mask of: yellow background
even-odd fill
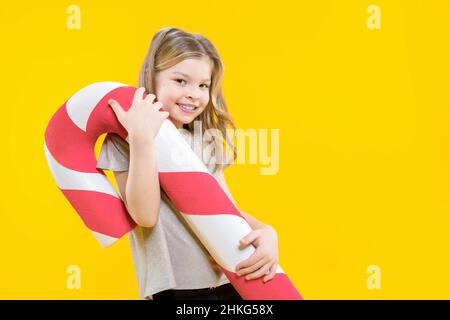
[[[238,128],[280,129],[280,171],[274,176],[259,175],[261,165],[236,165],[226,171],[227,181],[240,208],[277,229],[280,243],[280,264],[306,299],[450,299],[449,219],[450,205],[450,138],[449,134],[450,78],[450,5],[448,1],[378,1],[277,1],[273,3],[258,1],[73,1],[38,2],[8,1],[0,3],[1,64],[1,125],[4,141],[0,165],[2,169],[0,212],[3,226],[0,236],[0,299],[138,299],[138,289],[127,236],[108,249],[102,249],[57,187],[48,169],[43,150],[44,130],[50,118],[68,97],[86,85],[98,81],[117,81],[134,85],[152,37],[160,28],[171,26],[206,35],[217,46],[225,65],[224,93]],[[66,286],[68,265],[78,265],[81,269],[81,290],[69,290]],[[78,5],[81,11],[81,30],[69,30],[66,26],[68,5]],[[369,264],[381,267],[381,290],[369,290],[366,284]],[[373,3],[381,7],[381,30],[369,30],[367,7]]]

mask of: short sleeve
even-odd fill
[[[99,169],[105,169],[115,171],[129,171],[129,161],[130,157],[129,146],[128,142],[123,139],[118,135],[114,133],[108,133],[105,138],[101,148],[99,156],[96,167]]]

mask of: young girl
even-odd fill
[[[178,128],[188,143],[193,144],[194,125],[200,121],[202,134],[208,129],[217,129],[226,137],[226,128],[235,126],[228,111],[222,91],[223,65],[217,51],[210,41],[200,35],[188,33],[176,28],[165,28],[155,34],[139,75],[138,86],[130,109],[126,113],[116,100],[108,101],[119,121],[128,132],[127,142],[115,134],[107,134],[100,152],[97,168],[113,170],[120,195],[137,226],[129,235],[141,299],[210,299],[214,300],[241,299],[221,270],[186,223],[180,213],[173,207],[159,184],[154,144],[154,139],[163,121],[167,118]],[[275,229],[240,211],[253,230],[241,240],[240,248],[253,244],[256,249],[253,255],[237,265],[236,272],[247,279],[263,278],[266,282],[274,277],[278,261],[278,250],[277,235]],[[226,161],[215,140],[204,138],[200,157],[228,196],[234,201],[225,181],[223,171],[231,161]],[[227,137],[226,141],[236,159],[236,150]],[[143,98],[144,91],[150,94]]]

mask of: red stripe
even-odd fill
[[[211,174],[203,172],[160,172],[159,175],[160,184],[171,200],[176,208],[186,214],[199,215],[207,215],[228,214],[235,215],[242,217],[239,210],[237,209],[225,193],[219,184]]]
[[[86,136],[86,133],[76,126],[69,117],[66,111],[66,103],[54,114],[47,127],[45,134],[45,140],[48,150],[58,163],[65,167],[76,171],[93,173],[97,173],[96,167],[96,161],[94,152],[92,151],[95,141]]]
[[[277,273],[274,278],[264,283],[262,277],[246,281],[245,276],[238,276],[234,273],[222,268],[225,274],[241,297],[246,300],[303,300],[303,298],[289,279],[285,273]]]
[[[113,237],[120,238],[130,231],[133,230],[136,225],[127,212],[123,202],[119,199],[111,195],[99,192],[80,190],[61,190],[66,197],[81,217],[87,227],[93,231]]]
[[[107,132],[113,132],[119,134],[124,140],[127,136],[127,132],[118,121],[112,109],[108,105],[107,101],[111,98],[119,102],[124,108],[124,110],[128,110],[131,105],[133,94],[136,89],[132,87],[120,87],[111,91],[101,99],[92,112],[87,123],[86,132],[74,124],[67,112],[66,105],[67,102],[60,107],[49,122],[45,134],[45,140],[48,150],[58,163],[65,167],[76,171],[90,173],[101,173],[104,171],[96,169],[95,144],[99,136]]]

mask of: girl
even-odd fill
[[[223,65],[217,51],[210,41],[201,35],[188,33],[176,28],[164,28],[155,34],[139,75],[138,86],[131,107],[126,113],[115,99],[108,102],[120,122],[128,133],[127,142],[115,134],[107,134],[100,152],[97,168],[113,170],[120,195],[137,226],[129,235],[141,299],[210,299],[214,300],[241,299],[221,270],[186,223],[179,212],[173,207],[159,184],[157,166],[154,148],[154,139],[163,121],[167,118],[179,129],[185,139],[192,145],[194,125],[200,123],[204,134],[209,129],[219,130],[226,137],[226,128],[235,126],[229,114],[222,92]],[[241,248],[253,244],[256,249],[253,255],[237,265],[236,272],[247,279],[263,278],[266,282],[274,277],[278,261],[278,247],[276,230],[241,211],[253,231],[241,240]],[[231,161],[223,161],[222,146],[228,144],[236,159],[236,150],[228,138],[217,147],[217,143],[205,135],[200,157],[229,197],[234,202],[224,178],[223,171]],[[143,98],[144,91],[150,94]]]

